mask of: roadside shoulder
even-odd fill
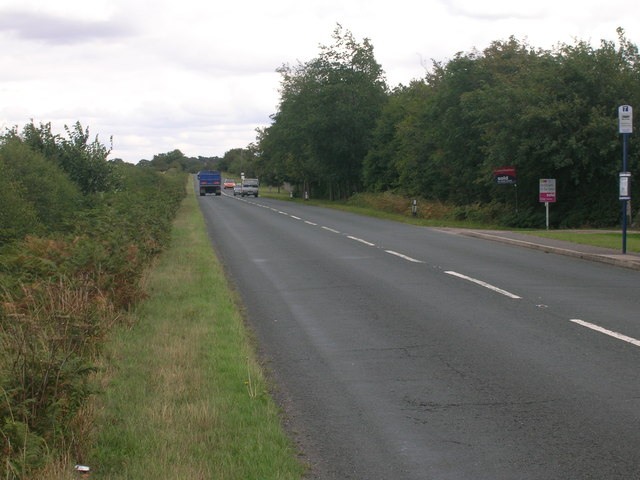
[[[640,255],[635,253],[622,254],[615,250],[611,249],[540,237],[517,232],[500,230],[481,230],[437,227],[433,229],[443,232],[494,241],[542,251],[548,253],[557,254],[599,262],[636,270],[640,270]]]

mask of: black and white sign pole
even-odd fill
[[[623,137],[623,162],[622,171],[619,176],[619,198],[622,203],[622,253],[626,255],[627,239],[627,225],[628,207],[630,199],[630,179],[631,175],[628,171],[628,144],[629,136],[633,130],[632,124],[633,114],[632,106],[627,105],[623,105],[618,108],[619,118],[619,132]]]

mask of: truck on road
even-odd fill
[[[221,175],[219,171],[200,171],[197,175],[199,187],[199,192],[200,196],[204,196],[208,193],[212,193],[218,196],[221,196],[222,180]]]

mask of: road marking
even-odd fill
[[[636,346],[640,346],[640,340],[635,339],[619,333],[612,331],[591,323],[583,321],[579,319],[571,319],[570,321],[588,328],[610,336],[615,338],[632,344]]]
[[[311,222],[307,220],[305,220],[304,223],[314,226],[316,226],[319,224]]]
[[[521,297],[482,281],[453,271],[445,271],[445,273],[459,278],[464,279],[482,286],[496,292],[506,296],[513,299],[521,299]]]
[[[348,234],[347,238],[354,240],[367,245],[370,246],[375,246],[375,244],[364,240],[356,237],[350,236]]]
[[[425,263],[421,261],[405,255],[391,250],[385,250],[385,252],[399,257],[411,262],[416,263]]]
[[[329,231],[335,233],[340,234],[341,232],[331,228],[324,226],[321,227],[321,228]]]
[[[297,220],[301,220],[301,218],[293,215],[290,215],[290,217]]]

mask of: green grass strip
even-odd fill
[[[267,386],[234,296],[208,240],[204,222],[192,190],[181,207],[173,228],[171,248],[161,256],[148,279],[149,296],[136,311],[137,320],[132,328],[119,330],[111,341],[106,359],[110,370],[110,380],[99,402],[95,447],[86,462],[92,469],[92,478],[117,479],[296,479],[301,478],[304,470],[291,443],[282,428],[278,409],[267,391]]]
[[[525,231],[524,233],[560,240],[576,243],[616,249],[622,249],[622,232],[617,232],[605,231],[601,232],[593,231]],[[634,232],[627,232],[627,252],[640,252],[640,233]]]

